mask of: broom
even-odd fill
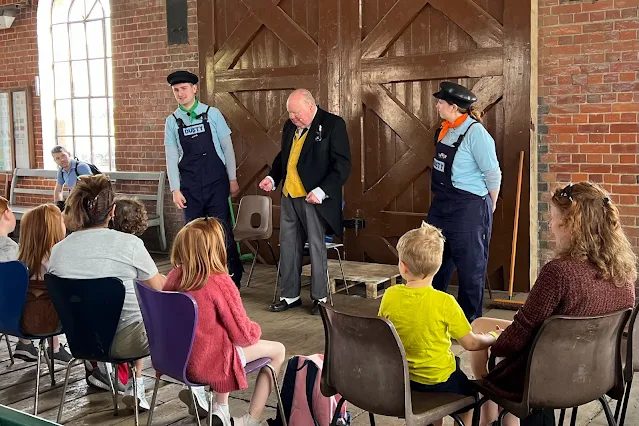
[[[517,310],[524,304],[524,301],[513,300],[514,270],[515,266],[516,248],[518,229],[520,203],[523,169],[524,155],[524,151],[520,151],[519,164],[519,169],[516,199],[515,216],[511,252],[511,258],[509,280],[508,299],[492,299],[489,305],[492,307],[504,309]]]

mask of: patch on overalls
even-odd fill
[[[183,132],[184,136],[191,136],[196,135],[205,131],[204,124],[198,124],[200,125],[196,125],[183,128]]]
[[[445,163],[439,160],[435,159],[434,160],[433,168],[438,171],[443,173],[445,168]]]

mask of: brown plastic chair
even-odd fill
[[[528,417],[534,409],[564,409],[579,406],[597,400],[601,401],[609,426],[615,425],[608,403],[604,396],[619,383],[623,373],[621,363],[620,344],[625,325],[631,313],[631,308],[604,315],[587,317],[553,316],[544,322],[539,331],[530,350],[524,384],[522,401],[512,401],[495,394],[491,389],[486,387],[483,380],[473,381],[478,391],[485,396],[479,401],[479,406],[490,399],[504,408],[498,419],[498,426],[502,425],[505,414],[509,412],[521,419]],[[479,408],[473,418],[473,425],[479,425]],[[577,416],[573,416],[573,426]]]
[[[369,413],[370,423],[374,426],[374,414],[402,418],[406,419],[406,426],[424,426],[446,416],[452,416],[458,424],[464,426],[460,418],[452,413],[477,403],[475,398],[451,393],[427,393],[411,391],[409,375],[405,351],[393,324],[384,318],[358,316],[341,313],[321,302],[320,309],[325,331],[325,355],[321,380],[321,393],[328,397],[338,394],[342,397],[336,411],[336,417],[346,400]],[[332,426],[336,424],[337,418],[333,418]]]
[[[233,231],[235,241],[239,243],[245,240],[255,241],[257,246],[247,281],[247,287],[249,287],[252,275],[259,253],[260,241],[265,241],[268,246],[273,257],[274,262],[277,262],[274,252],[269,240],[273,232],[272,209],[272,200],[270,197],[258,195],[248,195],[241,198],[235,227]],[[252,223],[252,219],[255,215],[259,215],[259,226],[254,227]]]
[[[621,346],[622,361],[624,364],[624,372],[623,376],[625,384],[621,386],[622,398],[616,398],[618,401],[615,413],[615,418],[620,426],[624,425],[632,384],[634,372],[639,372],[639,357],[634,357],[634,353],[639,353],[639,347],[635,346],[639,344],[639,327],[637,323],[638,320],[639,306],[636,306],[630,318],[627,336],[622,339]],[[621,418],[619,416],[621,408]]]

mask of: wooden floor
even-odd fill
[[[287,347],[287,357],[297,354],[309,354],[323,352],[324,340],[323,328],[320,316],[310,316],[310,299],[307,286],[302,289],[303,307],[280,313],[268,312],[268,306],[273,296],[273,287],[276,271],[274,267],[257,265],[249,288],[243,287],[241,292],[244,305],[250,317],[261,325],[264,339],[280,341]],[[110,393],[87,387],[82,365],[72,369],[62,423],[70,425],[134,425],[133,415],[120,403],[120,416],[114,417]],[[0,403],[19,410],[33,412],[33,393],[35,386],[35,364],[18,361],[11,367],[6,345],[3,341],[0,345]],[[163,382],[158,395],[158,405],[154,414],[153,425],[177,425],[196,424],[195,419],[189,417],[186,407],[178,400],[178,392],[182,389],[181,385]],[[39,417],[55,421],[61,395],[64,370],[61,366],[56,366],[56,385],[52,387],[46,367],[43,363],[39,409]],[[367,299],[357,296],[350,296],[340,293],[335,296],[335,305],[341,310],[363,314],[376,315],[380,300]],[[231,394],[230,404],[231,414],[240,415],[246,411],[253,387],[255,376],[249,376],[249,389]],[[579,410],[578,426],[607,424],[599,406],[592,404]],[[154,382],[154,371],[148,358],[145,363],[145,384],[149,403]],[[639,425],[639,418],[634,391],[630,403],[627,425]],[[353,425],[368,425],[368,416],[356,407],[348,406],[354,417]],[[377,425],[404,425],[403,420],[376,416]],[[455,344],[454,349],[461,357],[464,370],[469,373],[468,354]],[[484,314],[502,318],[512,318],[512,311],[489,310]],[[275,417],[275,397],[271,395],[264,419]],[[156,259],[161,272],[166,273],[171,268],[166,259]],[[146,424],[147,414],[143,413],[140,419],[141,424]],[[448,418],[445,425],[452,425]]]

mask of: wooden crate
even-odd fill
[[[381,297],[385,289],[395,284],[400,276],[397,265],[391,265],[349,261],[342,261],[343,271],[344,269],[345,284],[343,281],[338,260],[328,259],[328,266],[331,292],[334,293],[345,291],[347,287],[351,293],[353,289],[357,292],[360,288],[365,289],[365,297],[375,299]],[[311,277],[311,264],[302,267],[302,276]]]

